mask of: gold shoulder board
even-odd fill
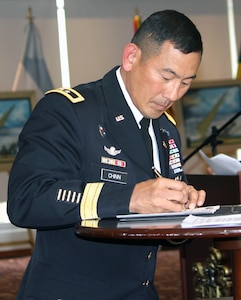
[[[84,101],[85,99],[80,93],[75,90],[71,88],[61,88],[63,87],[47,91],[45,94],[54,93],[58,93],[63,95],[67,98],[73,103],[78,103]]]
[[[175,125],[176,125],[176,121],[175,120],[169,113],[165,112],[166,115],[169,120]]]

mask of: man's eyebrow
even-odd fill
[[[175,77],[180,78],[180,77],[176,72],[169,68],[164,68],[163,71],[168,72],[174,75]],[[196,78],[196,74],[195,74],[193,75],[192,75],[188,77],[184,78],[184,80],[189,79],[195,79]]]

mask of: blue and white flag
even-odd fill
[[[42,93],[44,93],[48,90],[53,88],[53,84],[49,75],[45,61],[43,57],[41,41],[39,34],[32,20],[29,20],[29,28],[26,46],[24,55],[23,60],[23,65],[25,69],[30,75]]]
[[[27,30],[27,35],[26,44],[22,58],[19,63],[16,73],[14,81],[12,90],[15,91],[20,89],[23,90],[35,90],[37,98],[41,98],[47,90],[53,89],[53,84],[48,71],[43,55],[41,40],[40,35],[33,21],[32,14],[29,18],[29,22]]]

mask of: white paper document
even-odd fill
[[[163,228],[174,228],[181,225],[181,221],[179,218],[175,219],[174,218],[170,219],[163,219],[165,218],[159,219],[146,219],[142,218],[144,219],[136,219],[130,222],[130,220],[126,221],[120,220],[119,221],[117,224],[117,228],[140,228],[155,227],[160,226]]]
[[[236,175],[240,170],[241,172],[241,163],[236,159],[224,154],[219,154],[210,158],[206,156],[204,152],[201,149],[199,152],[201,156],[207,164],[211,167],[215,174],[216,175]]]
[[[223,226],[227,227],[234,226],[241,226],[241,214],[232,214],[228,215],[212,216],[207,217],[203,216],[198,216],[190,215],[185,218],[181,223],[181,227],[185,228],[194,227],[198,227],[217,226]]]
[[[140,219],[152,219],[169,218],[173,218],[181,216],[186,216],[192,214],[200,215],[211,214],[215,213],[220,207],[220,205],[217,205],[213,206],[199,207],[191,210],[189,209],[179,212],[162,213],[144,214],[133,214],[119,215],[115,216],[122,221],[134,221]]]

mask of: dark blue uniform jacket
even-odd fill
[[[127,300],[158,299],[153,283],[158,245],[153,242],[135,241],[114,241],[86,239],[78,237],[75,233],[74,225],[81,220],[93,217],[104,218],[128,213],[129,201],[135,184],[154,177],[150,160],[136,122],[124,98],[113,69],[101,80],[87,84],[80,85],[74,88],[85,98],[73,96],[71,91],[66,93],[70,95],[70,99],[61,93],[53,91],[40,100],[20,135],[19,150],[10,175],[9,184],[8,212],[11,222],[20,227],[37,229],[36,245],[20,288],[18,299],[65,300]],[[160,153],[162,176],[183,179],[183,174],[181,164],[179,135],[174,125],[164,113],[160,119],[153,122]],[[82,199],[85,203],[81,209]]]

